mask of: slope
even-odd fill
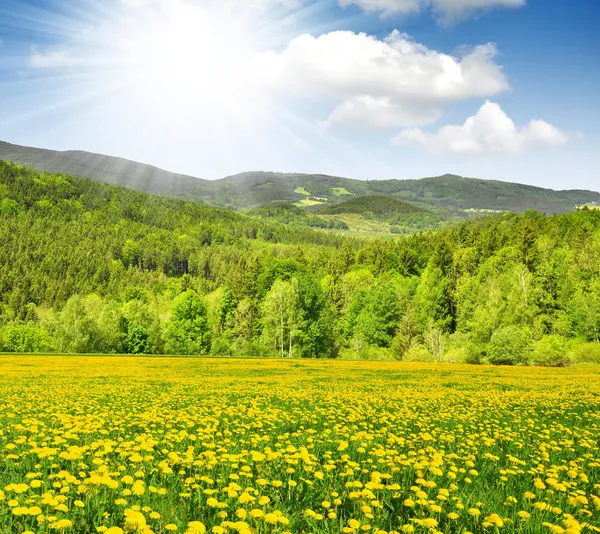
[[[188,199],[198,201],[213,195],[211,182],[188,176],[167,171],[148,165],[124,159],[81,151],[55,151],[14,145],[0,141],[0,159],[24,165],[41,172],[57,173],[86,178],[115,185],[120,185],[143,192]]]
[[[0,159],[30,166],[39,171],[63,173],[128,187],[136,190],[197,201],[237,210],[275,203],[295,203],[301,206],[334,204],[353,196],[384,195],[411,202],[440,213],[468,217],[470,211],[506,211],[521,212],[532,209],[551,214],[573,211],[578,205],[600,203],[600,192],[577,190],[556,191],[527,185],[447,175],[416,180],[360,180],[316,174],[289,174],[266,172],[249,172],[210,181],[170,172],[147,165],[123,159],[77,151],[60,152],[14,145],[0,142]]]

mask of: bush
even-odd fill
[[[551,367],[563,367],[572,362],[567,354],[568,347],[566,339],[561,336],[555,335],[546,335],[535,344],[532,356],[532,362],[536,365]]]
[[[530,351],[530,343],[528,334],[522,329],[516,326],[507,326],[499,329],[495,331],[488,346],[488,359],[490,364],[497,365],[514,365],[527,363]]]
[[[390,361],[394,359],[390,350],[384,348],[373,346],[368,346],[363,355],[362,359],[370,361]]]
[[[132,321],[127,321],[126,330],[124,334],[123,347],[124,354],[146,354],[150,353],[149,340],[149,332],[144,326]]]
[[[477,365],[481,364],[485,356],[485,352],[482,346],[474,342],[470,342],[465,345],[464,350],[464,363],[469,364],[473,364]]]
[[[219,337],[213,341],[211,348],[211,355],[216,356],[232,356],[232,348],[229,340],[224,337]]]
[[[3,328],[0,345],[4,351],[14,353],[24,353],[47,352],[52,350],[50,337],[47,331],[38,325],[29,323],[21,324],[8,324]]]
[[[211,337],[208,322],[208,313],[206,305],[199,295],[192,290],[188,290],[175,298],[172,305],[172,314],[168,329],[168,336],[167,351],[174,354],[206,354],[210,351],[211,343]]]
[[[588,343],[583,343],[572,346],[568,355],[570,359],[576,363],[589,363],[600,364],[600,343],[596,342],[592,342]]]
[[[422,362],[431,361],[433,357],[432,356],[427,349],[420,345],[412,347],[404,354],[403,360],[407,362]]]
[[[264,346],[260,343],[246,340],[241,338],[234,341],[232,345],[232,351],[234,355],[241,357],[246,357],[259,358],[264,357],[270,354],[269,351],[265,351]],[[273,356],[276,357],[280,357],[279,352]]]
[[[339,359],[348,360],[382,361],[392,361],[398,358],[394,358],[393,352],[389,349],[360,343],[356,344],[352,343],[350,347],[345,347],[340,350],[338,356]],[[353,342],[358,340],[355,338]]]
[[[442,357],[442,361],[449,363],[466,363],[466,352],[465,348],[455,347],[457,348],[450,348]]]

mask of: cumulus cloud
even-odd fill
[[[402,13],[408,13],[422,10],[423,0],[339,0],[339,4],[343,7],[347,7],[354,4],[360,7],[366,11],[375,11],[382,12],[385,16]]]
[[[270,54],[260,60],[263,66],[268,64],[271,73],[276,72],[277,83],[291,91],[295,91],[302,96],[337,101],[335,109],[325,123],[329,125],[364,125],[372,127],[393,127],[428,124],[438,119],[446,103],[476,98],[487,98],[510,88],[502,68],[494,61],[497,51],[493,44],[478,46],[464,52],[461,57],[438,52],[414,41],[408,36],[395,30],[384,41],[363,33],[358,34],[348,31],[337,31],[316,37],[307,34],[297,37],[279,54]]]
[[[29,60],[29,66],[33,68],[48,69],[55,69],[73,66],[75,62],[67,50],[61,49],[53,49],[45,51],[40,51],[34,48],[31,52]]]
[[[342,102],[331,114],[327,120],[323,122],[323,126],[338,126],[343,127],[361,125],[384,129],[402,126],[429,124],[439,120],[442,111],[434,106],[413,104],[407,105],[401,102],[394,102],[388,97],[375,97],[366,95],[350,98]]]
[[[518,127],[497,103],[486,101],[476,114],[468,118],[463,125],[452,125],[444,126],[435,133],[427,133],[418,128],[405,130],[392,139],[392,144],[399,146],[418,146],[435,153],[472,154],[495,153],[516,153],[540,147],[554,147],[563,145],[568,142],[568,136],[565,132],[543,120],[531,120],[527,126]]]
[[[346,7],[353,4],[358,6],[367,11],[375,11],[380,12],[385,16],[421,11],[430,8],[437,17],[440,22],[448,24],[455,23],[470,17],[480,12],[494,8],[511,7],[522,7],[526,5],[526,0],[339,0],[341,6]]]

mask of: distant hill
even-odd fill
[[[352,221],[351,216],[360,217],[368,221],[378,221],[389,225],[387,230],[393,233],[409,233],[427,228],[437,228],[444,222],[445,218],[431,211],[410,203],[381,195],[367,195],[354,197],[333,205],[318,206],[314,208],[321,215],[328,215],[342,219],[348,224]]]
[[[302,209],[292,204],[271,204],[245,211],[244,213],[251,217],[277,222],[286,225],[302,227],[308,227],[333,230],[349,230],[348,225],[342,221],[337,219],[320,217],[304,209]]]
[[[526,185],[448,175],[417,180],[372,180],[366,181],[316,174],[287,174],[267,172],[248,172],[212,181],[169,172],[152,166],[117,158],[78,151],[60,152],[14,145],[0,142],[0,159],[22,164],[40,171],[63,173],[124,186],[141,191],[191,200],[237,210],[272,204],[295,204],[301,207],[309,207],[336,204],[350,198],[377,195],[395,198],[446,215],[468,217],[470,212],[483,213],[506,211],[521,212],[531,209],[547,213],[564,213],[586,204],[600,203],[600,193],[581,190],[557,191]]]
[[[210,181],[170,172],[148,165],[120,158],[79,151],[67,151],[63,152],[15,145],[0,141],[0,159],[24,165],[40,172],[60,173],[90,179],[115,185],[121,185],[138,191],[193,200],[197,200],[212,196],[212,187]]]
[[[322,213],[333,214],[351,213],[364,215],[369,214],[376,217],[389,218],[407,214],[424,213],[428,211],[415,205],[406,202],[383,196],[377,195],[365,195],[367,196],[355,197],[341,202],[332,206],[324,207],[321,211]]]

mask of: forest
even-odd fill
[[[388,239],[361,239],[322,229],[318,215],[310,219],[316,228],[291,225],[192,202],[158,196],[75,177],[44,173],[0,161],[0,348],[3,352],[169,354],[229,356],[375,359],[562,366],[574,362],[600,362],[600,210],[584,209],[552,217],[533,211],[485,216],[429,231]]]

